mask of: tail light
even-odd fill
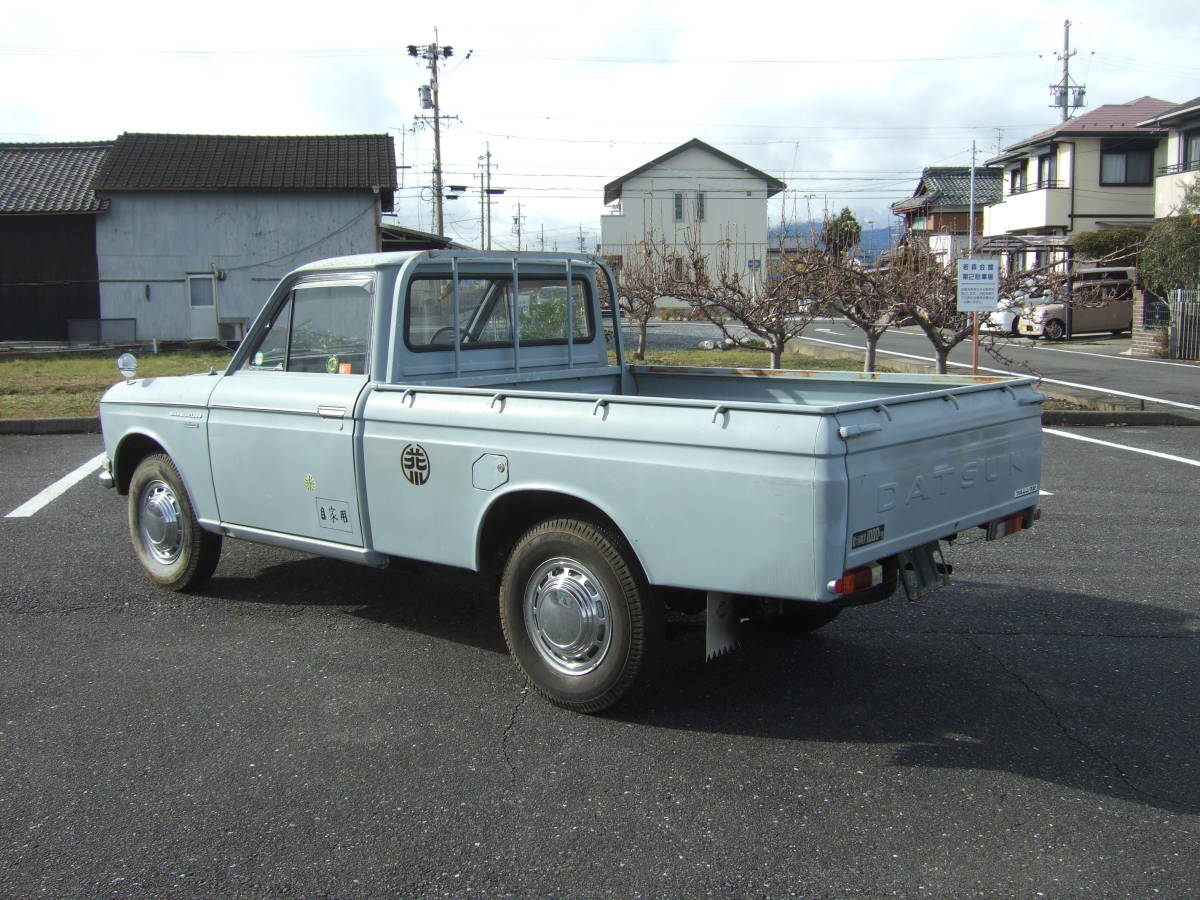
[[[986,540],[990,541],[1005,537],[1029,528],[1042,517],[1040,508],[1031,508],[992,521],[986,524]]]
[[[879,562],[870,565],[858,567],[844,572],[841,577],[828,583],[827,588],[832,594],[846,595],[856,593],[881,584],[883,580],[883,567]]]

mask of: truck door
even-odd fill
[[[209,437],[213,480],[220,516],[223,523],[359,546],[363,544],[355,471],[355,405],[367,381],[369,334],[373,277],[359,273],[345,276],[308,276],[276,299],[267,328],[252,337],[253,343],[235,371],[222,378],[210,398]]]

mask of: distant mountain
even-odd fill
[[[896,231],[883,226],[872,229],[863,229],[860,239],[860,248],[868,259],[876,259],[880,253],[894,245],[897,237]],[[819,223],[804,223],[788,224],[786,232],[789,243],[798,236],[802,243],[816,242],[821,227]],[[785,230],[781,225],[769,229],[769,239],[772,244],[776,243]]]

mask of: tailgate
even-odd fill
[[[1038,504],[1042,448],[1041,399],[1028,380],[951,392],[919,400],[892,403],[838,414],[839,432],[845,442],[849,497],[846,540],[846,569],[866,564]]]

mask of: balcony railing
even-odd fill
[[[1009,189],[1008,196],[1012,196],[1047,189],[1064,189],[1068,187],[1067,183],[1059,180],[1044,180],[1031,183],[1015,188]]]
[[[1191,160],[1176,164],[1162,167],[1157,170],[1157,176],[1164,176],[1200,170],[1200,160]]]

